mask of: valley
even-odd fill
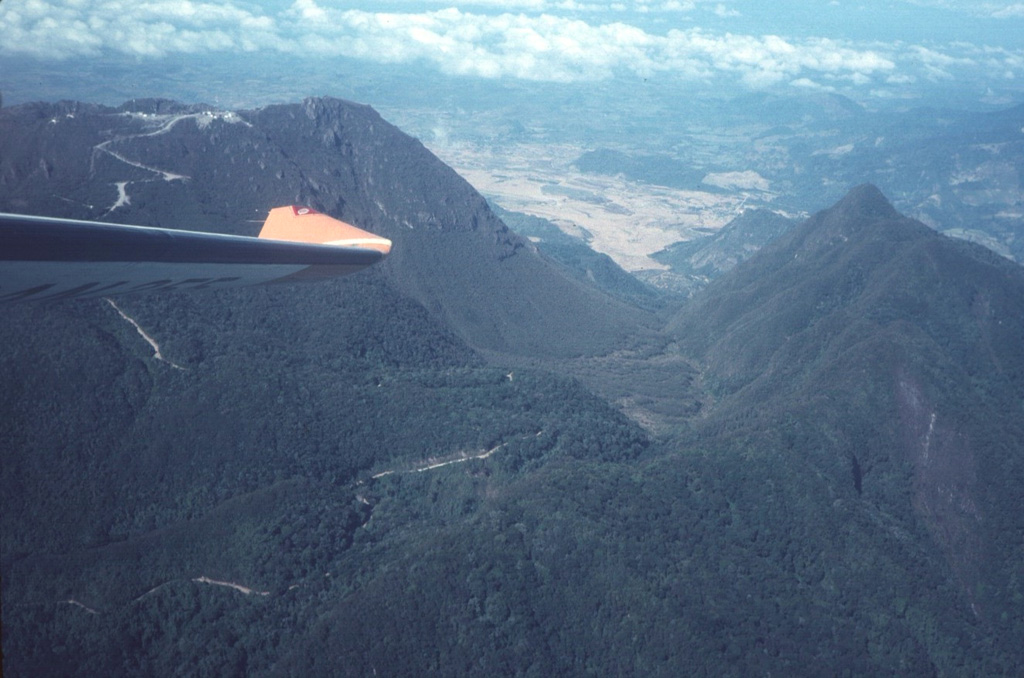
[[[777,0],[573,0],[170,2],[0,1],[0,212],[253,236],[275,205],[306,206],[391,240],[386,259],[345,278],[241,288],[187,290],[30,304],[0,288],[0,675],[4,678],[325,678],[383,676],[804,678],[1024,676],[1024,14],[1020,0]]]
[[[705,191],[676,189],[629,179],[621,175],[604,175],[582,172],[573,163],[588,149],[571,145],[543,144],[517,144],[495,147],[463,143],[448,145],[429,144],[429,148],[486,197],[506,209],[543,218],[559,226],[563,231],[584,241],[594,250],[608,255],[622,268],[630,272],[665,269],[664,265],[650,258],[652,254],[676,242],[689,240],[715,231],[740,213],[744,208],[769,204],[772,196],[762,191],[742,191]]]
[[[948,235],[977,242],[1011,259],[1024,260],[1024,239],[1020,234],[1024,187],[1021,178],[1024,154],[1024,107],[981,114],[939,110],[869,111],[840,96],[824,95],[788,98],[758,95],[734,101],[714,98],[684,102],[651,96],[638,98],[628,114],[608,118],[599,99],[583,96],[569,99],[577,114],[568,118],[530,105],[521,110],[490,100],[485,108],[440,116],[434,109],[387,109],[396,121],[502,208],[545,218],[609,256],[629,272],[664,270],[650,255],[669,245],[713,232],[749,208],[767,208],[787,217],[802,218],[839,199],[849,187],[868,180],[881,187],[901,211]],[[579,160],[592,152],[613,155],[596,171],[581,171]]]
[[[1021,562],[1019,488],[1023,481],[1024,269],[986,249],[947,237],[905,215],[877,186],[834,184],[841,197],[792,223],[762,211],[732,219],[751,204],[798,214],[790,188],[754,162],[729,159],[664,188],[636,177],[686,167],[679,157],[581,144],[422,145],[364,106],[325,97],[249,111],[202,121],[193,107],[166,101],[132,101],[117,109],[67,102],[0,109],[0,208],[82,218],[101,216],[118,184],[159,171],[190,181],[139,181],[111,217],[133,223],[245,233],[270,202],[309,204],[394,240],[390,258],[363,273],[329,283],[11,307],[0,330],[0,409],[4,675],[584,675],[829,675],[840,665],[851,674],[1014,675],[1024,666]],[[581,239],[643,273],[660,242],[703,235],[708,243],[666,261],[708,263],[690,297],[646,289]],[[503,221],[476,188],[527,213],[561,219],[556,226],[516,214]],[[95,149],[113,134],[144,168]],[[181,120],[152,136],[143,116],[158,113]],[[685,186],[710,175],[715,187]],[[168,370],[159,356],[189,368]]]

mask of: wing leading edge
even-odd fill
[[[391,241],[305,207],[288,206],[271,209],[258,238],[0,213],[0,302],[89,298],[146,292],[233,287],[298,280],[320,280],[354,273],[381,260],[390,252]]]

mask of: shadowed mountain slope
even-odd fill
[[[368,108],[332,100],[233,114],[145,100],[114,109],[69,103],[30,105],[0,110],[0,210],[254,234],[270,205],[303,202],[392,238],[396,249],[385,265],[330,283],[173,295],[6,307],[0,330],[0,420],[4,675],[163,675],[174,673],[247,674],[265,672],[343,592],[358,588],[364,564],[376,561],[361,546],[349,553],[373,513],[375,478],[453,468],[488,473],[481,460],[495,455],[513,476],[553,455],[637,456],[649,442],[618,412],[570,381],[530,370],[487,367],[474,348],[564,356],[605,350],[647,316],[569,277],[496,219],[479,196],[458,176]],[[395,514],[375,512],[387,559],[404,557],[405,507],[418,514],[420,497],[403,496]],[[482,497],[464,493],[452,497],[452,517],[474,513]],[[140,331],[160,346],[162,361]]]
[[[1024,466],[1024,269],[981,247],[943,237],[923,225],[898,214],[875,187],[862,185],[833,207],[814,216],[708,287],[672,324],[684,347],[700,360],[710,397],[688,440],[775,457],[784,465],[805,465],[876,508],[878,516],[897,516],[923,527],[944,556],[964,604],[1005,638],[1024,639],[1024,626],[1011,601],[1024,594],[1015,575],[1024,553],[1019,542],[1006,537],[1024,530],[1018,503]]]
[[[675,318],[666,337],[644,327],[650,317],[567,276],[492,218],[477,195],[418,145],[362,107],[327,99],[233,115],[162,102],[139,102],[116,111],[66,104],[0,110],[0,208],[174,226],[254,232],[268,202],[305,202],[394,239],[397,249],[384,265],[329,284],[60,304],[8,307],[0,328],[0,567],[2,571],[4,675],[811,675],[1016,675],[1024,665],[1020,542],[1022,285],[1020,269],[974,246],[949,241],[896,214],[876,190],[864,186],[722,276]],[[614,408],[572,381],[526,365],[558,367],[604,387],[624,409],[655,412],[680,429],[667,441],[653,440]],[[514,369],[486,365],[480,353],[516,361]],[[138,329],[160,345],[162,361]]]
[[[604,351],[645,320],[644,314],[565,274],[495,217],[480,194],[415,140],[400,132],[369,107],[331,99],[310,99],[299,105],[283,105],[236,113],[214,113],[205,108],[162,101],[134,101],[116,109],[72,103],[25,105],[0,113],[0,210],[254,235],[268,208],[282,204],[304,204],[394,240],[394,252],[384,265],[389,284],[416,301],[473,346],[501,352],[560,355],[574,355]]]
[[[656,308],[666,301],[665,295],[655,288],[644,283],[620,267],[609,256],[592,250],[582,238],[567,234],[550,221],[536,216],[513,212],[491,205],[500,218],[516,232],[536,243],[541,252],[563,266],[565,270],[578,279],[585,280],[613,297],[643,308]]]
[[[794,220],[764,209],[747,210],[712,235],[706,237],[674,244],[652,255],[654,259],[670,266],[675,273],[711,279],[735,267],[737,263],[749,257],[770,241],[793,226]]]

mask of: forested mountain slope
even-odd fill
[[[268,207],[281,203],[310,204],[392,238],[397,246],[387,264],[336,282],[231,291],[5,307],[0,340],[0,437],[3,441],[1,508],[5,673],[98,675],[224,672],[264,671],[283,650],[265,643],[293,643],[317,617],[333,568],[345,592],[357,585],[353,571],[336,569],[376,502],[362,486],[380,473],[419,473],[497,455],[514,471],[553,455],[634,457],[648,445],[645,435],[612,408],[565,378],[486,366],[473,349],[569,356],[607,348],[647,316],[564,274],[501,223],[464,181],[366,107],[328,99],[234,115],[166,102],[134,102],[118,110],[70,103],[31,105],[0,110],[0,210],[254,234]],[[244,582],[261,591],[305,591],[299,599],[274,597],[274,614],[234,605],[238,590],[194,580]],[[361,553],[348,561],[359,570],[368,561]],[[211,642],[215,628],[232,636]]]
[[[281,204],[307,205],[394,240],[394,250],[384,267],[388,283],[417,302],[475,347],[514,353],[576,355],[605,350],[646,320],[644,314],[565,275],[496,218],[480,195],[418,142],[393,127],[367,106],[327,98],[236,113],[213,113],[205,107],[150,100],[132,101],[116,109],[69,102],[27,105],[0,110],[0,210],[200,230],[255,234],[268,209]]]
[[[982,247],[944,237],[896,212],[875,187],[866,184],[780,238],[715,283],[672,323],[687,352],[699,359],[708,391],[706,407],[685,439],[811,468],[882,516],[897,517],[905,526],[922,525],[944,555],[963,602],[980,619],[1019,641],[1024,635],[1018,602],[1024,594],[1017,576],[1024,551],[1016,538],[1024,529],[1019,509],[1024,468],[1024,269]]]
[[[896,214],[877,190],[864,186],[719,277],[661,332],[651,315],[566,274],[495,220],[478,195],[425,151],[362,106],[314,99],[300,105],[218,115],[166,102],[139,102],[115,111],[65,103],[0,110],[0,209],[246,232],[270,202],[306,202],[396,241],[387,263],[335,283],[6,308],[0,331],[0,570],[2,574],[4,675],[763,675],[1013,675],[1023,668],[1022,644],[1020,523],[1023,285],[1019,268],[979,248],[948,240]],[[568,371],[585,366],[589,383],[612,383],[627,399],[643,379],[676,427],[656,439],[575,381],[526,363]],[[121,311],[159,345],[161,360]]]
[[[654,259],[669,266],[672,273],[689,278],[691,289],[699,289],[710,280],[729,270],[794,225],[794,220],[764,209],[753,209],[745,211],[715,233],[698,239],[676,243],[652,255]]]

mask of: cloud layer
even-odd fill
[[[707,82],[728,81],[755,88],[787,84],[797,87],[844,90],[852,88],[891,94],[916,83],[974,79],[1014,81],[1024,77],[1024,50],[969,45],[864,44],[824,37],[789,38],[678,27],[658,31],[642,28],[633,18],[646,13],[688,13],[700,4],[707,14],[725,18],[738,14],[737,3],[660,0],[602,3],[602,13],[590,0],[478,0],[462,5],[474,11],[446,8],[412,12],[412,8],[449,3],[392,1],[389,12],[334,8],[325,0],[296,0],[276,11],[250,4],[196,0],[24,0],[0,5],[0,54],[20,54],[43,60],[117,54],[145,58],[187,53],[243,52],[346,57],[384,63],[420,63],[449,74],[557,82],[593,81],[625,73],[647,78],[668,77]],[[989,15],[1024,16],[1024,4],[986,5]]]

